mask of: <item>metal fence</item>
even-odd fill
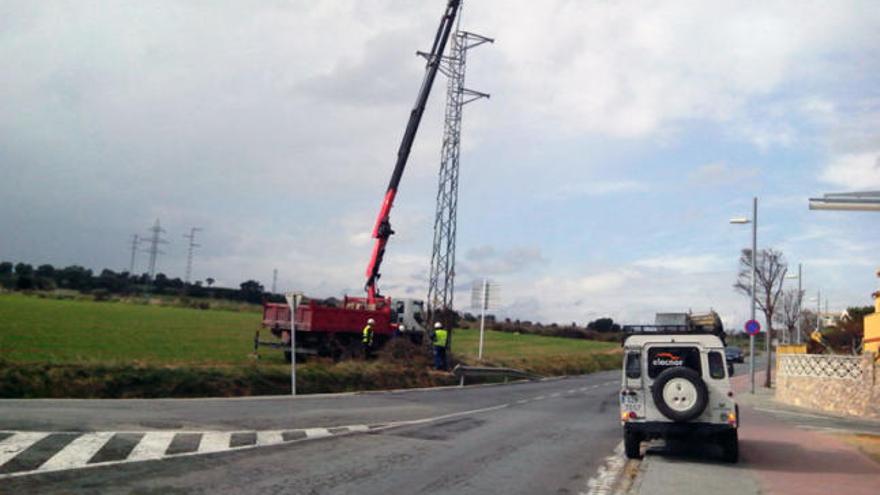
[[[838,379],[872,383],[874,366],[870,357],[854,356],[812,355],[778,354],[778,371],[779,376],[796,377],[808,377]]]

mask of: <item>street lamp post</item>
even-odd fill
[[[789,275],[785,278],[798,280],[798,298],[797,300],[798,304],[796,309],[797,313],[797,323],[796,327],[797,333],[796,344],[802,344],[802,335],[803,317],[802,319],[801,314],[803,303],[803,288],[802,279],[803,281],[802,263],[798,263],[798,275]]]
[[[758,200],[756,196],[753,199],[753,210],[751,220],[744,218],[739,218],[731,219],[729,223],[736,224],[752,224],[751,277],[751,292],[750,319],[755,321],[756,315],[756,287],[757,237],[757,210]],[[749,356],[750,390],[751,395],[755,393],[755,336],[750,334],[749,339],[750,358]],[[769,353],[769,329],[768,327],[767,350]]]

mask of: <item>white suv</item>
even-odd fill
[[[644,326],[625,328],[624,353],[620,406],[626,455],[630,458],[641,458],[640,446],[643,440],[676,436],[698,436],[718,442],[722,449],[724,460],[735,463],[738,459],[738,408],[733,398],[725,356],[724,342],[715,334],[668,327]]]

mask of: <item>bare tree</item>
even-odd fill
[[[780,310],[776,316],[776,321],[784,326],[785,332],[783,339],[786,342],[791,342],[792,337],[796,332],[803,318],[802,311],[802,306],[804,291],[793,288],[783,292],[782,297]]]
[[[766,333],[766,353],[767,361],[764,387],[770,387],[771,379],[772,350],[770,343],[773,336],[773,330],[772,325],[780,297],[782,293],[784,279],[787,272],[787,264],[781,251],[770,249],[759,250],[756,257],[756,295],[752,294],[750,277],[752,272],[752,254],[751,249],[743,249],[740,260],[740,270],[734,287],[737,291],[754,298],[759,309],[764,313],[767,326]]]

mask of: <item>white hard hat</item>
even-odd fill
[[[367,324],[371,325],[375,324],[375,320],[373,318],[369,318],[367,321]]]
[[[400,324],[398,327],[399,331],[401,331],[401,332],[406,330],[406,328],[404,324]]]
[[[434,324],[434,328],[436,329],[440,329],[442,328],[442,324],[439,322],[435,322]]]

